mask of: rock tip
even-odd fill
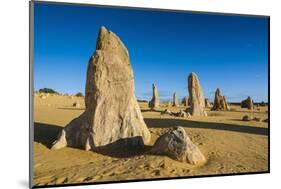
[[[192,72],[188,75],[191,76],[196,76],[198,75],[194,72]]]

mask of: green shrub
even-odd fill
[[[80,92],[78,92],[75,96],[79,97],[83,97],[83,94]]]
[[[39,92],[42,93],[47,93],[56,94],[60,94],[58,92],[52,89],[48,88],[42,88],[44,89],[39,89]]]

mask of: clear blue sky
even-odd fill
[[[187,13],[166,12],[160,11],[102,8],[73,5],[62,5],[35,3],[34,74],[36,90],[45,87],[52,88],[62,93],[71,93],[84,92],[85,88],[87,62],[94,51],[99,28],[103,25],[118,35],[128,49],[135,77],[136,96],[141,99],[150,99],[152,94],[152,82],[157,85],[161,101],[172,98],[173,91],[177,93],[180,98],[188,94],[187,89],[187,77],[190,72],[195,72],[198,76],[205,95],[208,99],[213,100],[215,91],[218,86],[229,101],[240,101],[248,96],[253,97],[254,101],[267,101],[268,83],[268,43],[267,39],[268,33],[268,20],[264,17],[251,17],[229,16]]]

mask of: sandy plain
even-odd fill
[[[268,118],[268,106],[262,107],[253,111],[241,108],[237,105],[231,105],[231,111],[211,111],[207,109],[208,117],[199,117],[183,118],[167,115],[161,115],[161,111],[167,108],[165,104],[157,111],[151,111],[148,107],[147,103],[139,102],[144,119],[151,133],[152,137],[151,144],[146,146],[144,150],[132,152],[125,149],[118,149],[101,153],[72,148],[68,147],[60,150],[50,150],[49,148],[52,143],[61,129],[74,118],[80,115],[84,110],[84,98],[80,97],[59,95],[45,95],[40,97],[40,93],[34,96],[34,140],[33,145],[34,151],[33,155],[34,163],[34,183],[36,186],[60,184],[72,184],[90,182],[90,183],[111,181],[175,177],[198,176],[207,175],[241,173],[256,172],[268,172],[268,123],[255,121],[242,121],[243,115],[251,115],[263,119]],[[173,160],[166,156],[158,156],[149,154],[150,145],[152,146],[158,137],[166,132],[173,126],[180,126],[184,127],[191,140],[198,146],[207,159],[207,163],[201,167],[191,165]],[[169,107],[168,109],[174,113],[186,108],[182,105],[179,107]],[[76,107],[72,106],[74,102],[79,102],[82,106]]]

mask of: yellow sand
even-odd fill
[[[84,99],[79,97],[56,95],[50,95],[44,99],[36,95],[34,99],[34,133],[34,181],[35,185],[69,184],[77,183],[139,179],[204,175],[268,171],[268,123],[253,121],[246,122],[241,120],[244,115],[252,115],[263,119],[267,118],[267,107],[260,107],[260,110],[251,111],[237,106],[231,106],[232,111],[211,111],[207,110],[209,116],[205,117],[179,118],[167,115],[160,115],[160,112],[153,112],[148,109],[147,103],[139,103],[146,123],[152,135],[151,146],[159,136],[164,133],[170,128],[174,126],[181,126],[185,128],[192,141],[197,145],[209,161],[203,166],[197,167],[184,163],[177,162],[165,156],[158,156],[146,154],[144,150],[137,155],[133,155],[123,150],[121,154],[118,148],[115,152],[108,152],[104,154],[100,154],[92,151],[86,151],[69,147],[55,151],[48,149],[61,129],[74,118],[80,115],[84,110]],[[181,106],[176,108],[170,107],[171,112],[177,112],[185,107]],[[73,102],[78,102],[83,106],[79,107],[72,107]],[[164,104],[160,110],[167,108]]]

